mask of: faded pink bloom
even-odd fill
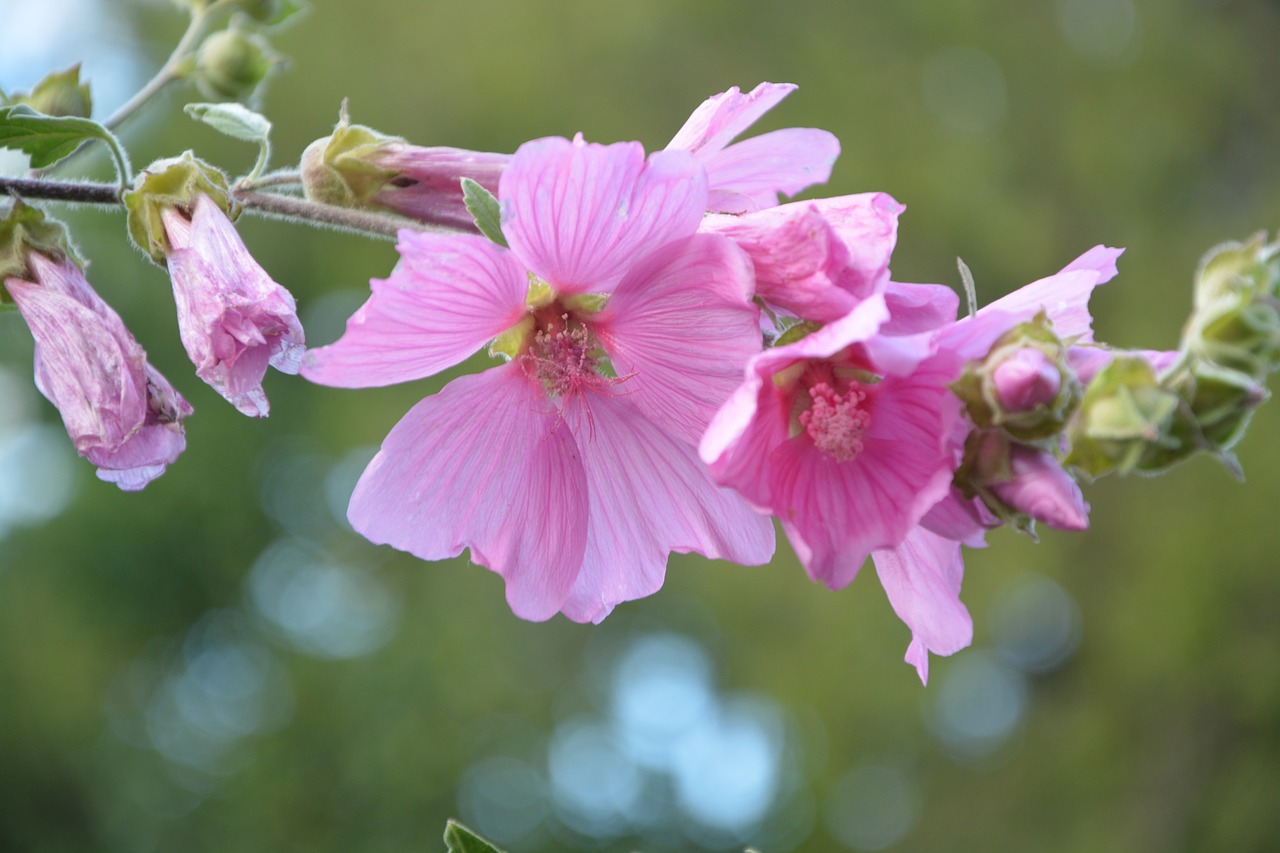
[[[729,236],[750,256],[756,273],[756,293],[767,305],[803,320],[828,323],[846,315],[860,300],[885,291],[889,283],[889,260],[896,242],[898,216],[905,208],[886,193],[868,193],[834,198],[792,203],[741,215],[711,214],[704,219],[702,231]]]
[[[286,373],[298,373],[305,342],[293,298],[256,263],[219,206],[205,195],[198,195],[190,220],[177,208],[164,209],[162,216],[168,243],[167,262],[173,286],[181,339],[201,378],[244,414],[265,418],[270,408],[261,384],[268,365]]]
[[[744,213],[777,205],[779,193],[793,195],[808,187],[826,182],[840,150],[838,140],[828,131],[809,128],[788,128],[767,133],[734,143],[733,140],[796,88],[794,84],[762,83],[745,95],[736,87],[712,97],[698,107],[667,146],[667,150],[684,150],[693,153],[706,168],[709,184],[708,211],[719,213]]]
[[[706,176],[696,160],[682,151],[645,155],[636,142],[605,146],[550,137],[523,145],[501,177],[499,192],[507,250],[476,236],[400,232],[400,264],[349,322],[343,339],[310,353],[302,375],[324,384],[358,388],[421,378],[458,364],[486,344],[510,361],[451,382],[413,408],[392,431],[357,485],[347,514],[360,534],[430,560],[450,558],[469,548],[472,560],[504,576],[509,605],[522,618],[541,620],[560,612],[577,621],[601,621],[617,603],[651,594],[662,585],[668,552],[694,552],[750,564],[766,562],[773,552],[772,528],[732,493],[715,486],[692,446],[760,343],[748,261],[730,240],[696,232],[706,205]]]
[[[34,251],[26,256],[33,280],[10,277],[4,283],[35,338],[35,380],[37,388],[58,409],[77,452],[98,467],[98,477],[127,491],[137,491],[162,474],[186,447],[182,422],[193,410],[158,371],[148,365],[144,351],[111,308],[92,290],[81,269],[68,260],[56,261]]]
[[[370,197],[369,201],[413,219],[447,228],[476,231],[473,217],[464,204],[460,181],[468,177],[496,194],[501,173],[511,159],[511,155],[475,151],[446,147],[424,147],[393,141],[377,147],[366,159],[374,168],[395,174]]]

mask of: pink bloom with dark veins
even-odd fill
[[[144,350],[127,330],[119,316],[92,289],[80,268],[68,260],[55,261],[35,251],[26,256],[33,280],[9,276],[4,283],[35,338],[35,380],[38,390],[57,407],[77,452],[98,467],[98,477],[127,491],[138,491],[161,474],[185,450],[185,435],[181,422],[193,410],[160,373],[148,364]]]
[[[509,361],[451,382],[413,408],[392,431],[360,480],[351,499],[348,518],[362,535],[430,560],[451,558],[470,548],[471,559],[504,577],[508,602],[517,616],[540,621],[560,612],[577,621],[600,621],[620,602],[651,594],[662,585],[669,552],[693,552],[746,564],[765,563],[774,550],[771,526],[736,495],[715,485],[692,446],[760,343],[749,260],[727,238],[696,233],[708,198],[705,171],[689,153],[670,150],[646,158],[640,144],[594,145],[550,137],[522,145],[501,177],[499,196],[508,250],[479,237],[401,232],[399,265],[350,320],[343,339],[310,353],[302,375],[322,384],[361,388],[421,378],[457,365],[485,345]]]
[[[191,219],[175,208],[166,208],[162,215],[168,243],[167,262],[174,290],[180,336],[199,377],[246,415],[265,418],[270,408],[261,385],[268,365],[289,374],[298,372],[305,344],[293,297],[267,274],[250,254],[223,210],[205,195],[198,195]]]

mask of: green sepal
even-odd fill
[[[788,326],[775,341],[773,347],[785,346],[799,341],[822,328],[821,324],[809,321],[801,321]]]
[[[447,822],[444,838],[449,853],[505,853],[491,842],[457,821],[451,819]]]
[[[85,141],[95,139],[103,141],[118,150],[118,141],[103,125],[86,118],[44,115],[23,103],[0,108],[0,147],[21,150],[29,155],[31,168],[41,169],[52,165],[73,152]]]
[[[344,101],[341,119],[331,135],[312,142],[304,152],[301,165],[304,192],[309,200],[338,206],[363,207],[398,172],[380,167],[373,162],[380,150],[387,145],[401,143],[402,139],[387,136],[365,126],[349,124]]]
[[[128,233],[135,244],[158,265],[165,266],[169,247],[161,213],[167,208],[176,208],[190,217],[197,195],[206,195],[233,218],[235,214],[226,178],[219,170],[199,160],[189,150],[179,157],[155,162],[141,173],[133,188],[122,195],[126,211]]]
[[[497,198],[484,187],[472,179],[463,176],[461,182],[464,204],[473,217],[480,232],[496,244],[505,247],[509,247],[501,228],[501,211]]]
[[[16,105],[20,104],[28,106],[40,113],[52,117],[69,117],[88,118],[92,111],[92,99],[89,85],[80,81],[80,64],[78,63],[63,71],[52,72],[38,82],[27,95],[17,93],[7,98],[0,97],[0,102]]]
[[[1184,332],[1183,348],[1221,366],[1241,371],[1258,378],[1280,366],[1280,259],[1280,244],[1266,245],[1265,234],[1259,233],[1245,243],[1226,243],[1212,249],[1203,257],[1196,274],[1194,310]]]
[[[15,199],[9,212],[0,222],[0,304],[8,303],[9,297],[2,283],[9,277],[31,280],[32,276],[27,264],[27,254],[32,251],[38,252],[56,261],[68,258],[78,265],[83,267],[83,262],[72,247],[66,228],[59,222],[48,219],[42,211]]]
[[[1085,390],[1079,409],[1068,430],[1071,449],[1064,463],[1094,479],[1112,472],[1127,473],[1137,470],[1152,471],[1150,463],[1140,467],[1144,457],[1171,457],[1184,451],[1181,440],[1170,429],[1181,402],[1177,395],[1161,386],[1150,363],[1142,357],[1118,355],[1094,377]]]

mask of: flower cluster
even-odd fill
[[[62,226],[32,207],[16,200],[0,223],[0,301],[12,300],[29,326],[35,343],[34,369],[37,388],[58,408],[77,451],[98,467],[98,477],[129,491],[141,489],[165,471],[185,448],[183,421],[194,409],[146,359],[146,354],[116,314],[92,288]],[[214,170],[188,156],[152,165],[125,196],[130,233],[137,245],[170,273],[181,339],[201,378],[245,414],[263,418],[269,409],[261,384],[268,364],[286,373],[297,373],[305,346],[292,295],[273,281],[249,253],[229,220],[225,180]]]
[[[347,515],[361,535],[432,561],[462,554],[503,577],[511,610],[525,619],[600,622],[619,604],[659,590],[672,551],[756,565],[773,558],[775,518],[811,579],[833,590],[847,586],[870,558],[891,605],[912,633],[905,658],[926,681],[930,654],[949,655],[971,643],[972,621],[961,599],[962,546],[981,547],[993,528],[1083,530],[1089,513],[1078,482],[1114,472],[1158,472],[1198,451],[1237,465],[1229,451],[1267,394],[1263,380],[1280,365],[1280,247],[1259,238],[1212,251],[1198,272],[1194,311],[1177,352],[1117,351],[1093,340],[1089,296],[1116,275],[1121,250],[1097,245],[1061,269],[976,311],[968,269],[969,316],[949,286],[895,282],[890,269],[903,205],[884,192],[784,202],[829,178],[840,144],[822,129],[786,128],[739,141],[738,137],[796,87],[765,82],[746,94],[735,88],[704,101],[662,151],[554,137],[529,141],[511,155],[417,146],[347,121],[305,150],[291,198],[252,193],[266,160],[264,118],[224,108],[216,119],[263,146],[254,174],[230,187],[220,172],[188,155],[151,165],[123,196],[130,237],[171,276],[181,339],[200,377],[247,416],[268,414],[262,383],[268,365],[324,385],[357,388],[415,380],[453,369],[484,351],[492,363],[422,400],[394,427],[356,485]],[[61,228],[19,201],[0,225],[0,296],[15,303],[35,337],[35,384],[59,409],[76,448],[122,489],[137,490],[162,473],[186,446],[181,423],[193,410],[154,368],[115,312],[92,290]],[[332,223],[353,210],[386,233],[397,222],[399,262],[349,321],[339,341],[307,352],[292,297],[253,260],[234,228],[239,200],[307,207]]]
[[[870,556],[894,609],[913,632],[906,659],[927,679],[928,653],[948,655],[970,643],[973,625],[959,595],[963,570],[960,545],[981,546],[986,531],[1004,522],[1082,529],[1088,510],[1063,460],[1085,391],[1078,352],[1112,355],[1093,342],[1087,303],[1092,289],[1115,275],[1118,250],[1097,246],[1062,270],[959,320],[957,295],[948,287],[894,282],[889,271],[902,205],[884,192],[786,203],[779,199],[826,180],[839,144],[822,130],[791,128],[733,143],[734,139],[795,87],[764,83],[747,95],[734,88],[700,105],[665,150],[645,156],[638,144],[593,145],[579,138],[536,139],[505,160],[496,155],[442,159],[439,150],[421,149],[418,167],[484,164],[471,179],[490,189],[499,231],[484,236],[400,233],[400,263],[350,321],[340,341],[309,352],[301,373],[317,383],[354,388],[416,379],[451,368],[486,346],[494,367],[453,381],[415,406],[392,431],[354,489],[348,516],[362,535],[434,561],[462,553],[504,577],[511,608],[522,617],[599,621],[621,602],[655,592],[672,550],[759,564],[773,552],[771,517],[777,518],[810,577],[833,589],[848,585]],[[345,164],[345,172],[391,180],[406,152],[360,129],[344,127],[311,149],[316,194],[342,176],[322,163]],[[464,194],[452,184],[416,174],[403,185],[443,187],[431,205],[458,213]],[[386,205],[381,182],[363,193],[367,203]]]

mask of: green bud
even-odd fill
[[[347,207],[365,206],[384,184],[399,174],[375,164],[376,155],[386,146],[403,142],[400,138],[387,136],[365,126],[348,124],[344,104],[343,115],[332,135],[312,142],[305,150],[300,165],[305,196],[312,201]]]
[[[249,98],[275,67],[281,64],[282,58],[273,51],[262,36],[234,27],[210,34],[197,50],[194,78],[198,88],[207,97],[214,99],[244,100]]]
[[[1151,365],[1141,357],[1120,355],[1096,374],[1084,392],[1078,412],[1067,430],[1072,449],[1064,462],[1093,479],[1113,472],[1126,473],[1136,470],[1151,470],[1141,466],[1145,455],[1179,453],[1185,455],[1196,448],[1185,448],[1179,437],[1170,433],[1180,402],[1178,395],[1162,387]]]
[[[179,157],[157,161],[140,173],[133,188],[123,194],[123,202],[126,208],[128,232],[134,243],[158,265],[165,266],[169,246],[161,213],[167,208],[177,208],[190,216],[197,196],[202,194],[208,196],[233,218],[236,212],[232,206],[226,178],[219,170],[197,159],[188,151]]]
[[[282,0],[237,0],[236,4],[244,14],[256,21],[263,23],[272,21],[279,16],[283,7]]]
[[[1167,447],[1149,449],[1139,463],[1138,470],[1152,473],[1162,470],[1197,451],[1203,450],[1215,454],[1235,467],[1227,452],[1242,436],[1253,414],[1269,396],[1266,387],[1249,375],[1194,358],[1188,369],[1180,373],[1171,388],[1184,401],[1175,414],[1168,430],[1171,441]]]
[[[67,231],[61,223],[47,219],[43,212],[15,199],[6,216],[0,220],[0,304],[8,302],[9,298],[2,282],[9,277],[31,280],[32,275],[28,267],[27,256],[32,250],[55,260],[69,258],[79,265],[84,265],[71,246]]]
[[[969,363],[952,389],[965,404],[970,418],[981,429],[999,428],[1022,442],[1044,441],[1060,433],[1074,412],[1080,400],[1081,390],[1074,372],[1067,364],[1067,348],[1054,332],[1046,315],[1042,312],[1032,320],[1015,326],[997,340],[984,358]]]
[[[1226,243],[1211,250],[1202,260],[1196,276],[1194,311],[1184,332],[1184,346],[1189,352],[1222,366],[1243,372],[1257,378],[1280,366],[1280,268],[1280,245],[1265,245],[1265,235],[1257,234],[1247,243]]]
[[[37,84],[29,94],[14,94],[7,99],[9,104],[24,104],[48,116],[89,118],[92,108],[92,100],[89,86],[79,80],[80,65],[76,64],[64,71],[50,73]]]

